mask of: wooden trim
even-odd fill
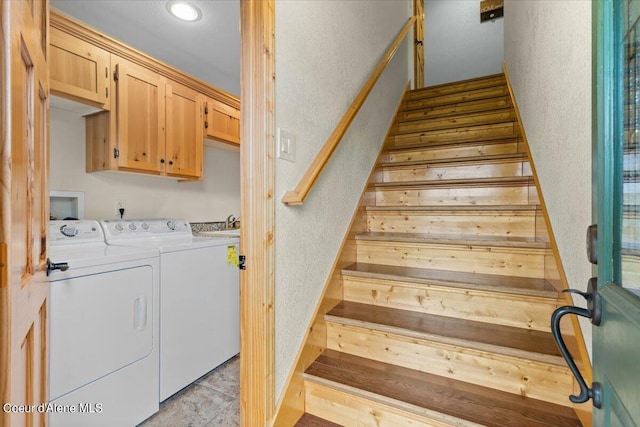
[[[541,189],[533,157],[532,157],[527,137],[524,128],[522,119],[510,81],[506,64],[504,61],[502,65],[508,90],[516,113],[517,120],[520,125],[519,130],[529,161],[539,198],[539,202],[546,226],[547,235],[551,245],[553,256],[553,261],[558,275],[560,290],[569,289],[568,282],[550,220],[543,193]],[[592,383],[593,374],[589,356],[584,337],[577,316],[571,316],[571,320],[579,353],[578,361],[582,368],[582,372],[587,383]],[[592,416],[591,403],[581,404],[575,404],[573,406],[575,411],[584,426],[592,426]],[[573,300],[570,294],[563,292],[562,297],[567,305],[574,305]],[[545,267],[545,279],[547,279],[548,269]],[[555,277],[551,277],[551,283],[556,282]]]
[[[343,239],[323,290],[315,309],[295,361],[284,388],[284,392],[278,404],[273,426],[279,426],[294,425],[305,411],[305,395],[303,373],[327,347],[326,323],[323,316],[344,299],[342,276],[342,269],[356,261],[356,235],[367,230],[366,214],[364,201],[368,184],[376,174],[376,166],[389,138],[397,129],[399,121],[399,111],[408,99],[411,87],[411,82],[407,82],[403,95],[397,106],[394,119],[389,128],[372,169],[361,194],[359,205],[353,215],[349,226]]]
[[[241,61],[241,114],[244,119],[241,125],[241,211],[244,219],[241,240],[241,253],[246,255],[246,270],[241,271],[241,343],[240,374],[240,425],[250,427],[263,427],[269,425],[275,409],[274,400],[274,327],[275,250],[274,246],[275,216],[274,190],[275,186],[274,154],[275,112],[275,0],[257,1],[241,1],[240,6],[242,56]]]
[[[144,53],[126,45],[92,28],[87,25],[60,12],[52,9],[50,13],[50,26],[55,28],[132,62],[170,79],[193,89],[209,97],[220,101],[236,109],[240,109],[240,102],[237,97],[183,72]]]
[[[8,83],[10,72],[7,58],[10,58],[9,33],[9,22],[5,21],[9,18],[9,2],[0,1],[0,149],[0,263],[4,264],[0,269],[0,372],[4,373],[0,377],[0,402],[8,402],[10,395],[11,384],[9,380],[11,376],[4,374],[10,372],[10,334],[9,277],[8,268],[9,264],[8,255],[8,246],[11,236],[11,191],[11,179],[10,156],[11,150],[9,133],[10,129],[9,117],[7,113],[11,107]],[[10,426],[10,415],[4,411],[0,411],[0,426]]]
[[[314,184],[344,135],[381,75],[384,70],[394,56],[400,45],[416,20],[416,16],[412,16],[391,45],[369,78],[365,83],[317,155],[294,190],[286,193],[282,199],[282,203],[289,205],[302,205]]]

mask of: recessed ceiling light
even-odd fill
[[[191,22],[199,20],[202,16],[201,11],[194,5],[190,3],[183,1],[171,1],[167,3],[167,10],[174,16],[182,20]]]

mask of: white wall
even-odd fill
[[[591,56],[592,22],[591,1],[570,1],[506,0],[505,5],[505,60],[528,139],[569,285],[584,290],[591,273],[591,267],[586,258],[585,239],[586,228],[591,222],[592,196]],[[591,326],[584,321],[583,328],[588,349],[591,350]]]
[[[480,23],[480,0],[424,0],[425,16],[425,86],[429,86],[498,73],[502,71],[501,65],[504,57],[503,29],[505,20],[501,18]]]
[[[124,199],[126,203],[125,218],[156,217],[183,217],[192,222],[224,220],[230,213],[240,217],[240,173],[239,150],[229,151],[216,148],[204,148],[204,179],[200,182],[179,182],[175,179],[120,172],[97,172],[89,174],[85,173],[85,120],[76,113],[72,113],[58,108],[51,108],[50,132],[50,170],[49,181],[51,190],[83,191],[85,196],[85,218],[90,219],[116,218],[116,199]]]
[[[276,2],[276,125],[297,136],[297,159],[295,163],[276,159],[276,249],[275,372],[276,396],[280,396],[343,238],[405,87],[409,73],[408,46],[401,47],[342,141],[303,206],[288,207],[279,202],[285,192],[294,188],[306,169],[394,38],[408,20],[412,10],[411,1],[383,0],[330,2],[297,0]]]

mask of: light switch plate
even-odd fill
[[[286,160],[291,162],[295,162],[296,152],[296,137],[292,134],[278,127],[277,132],[277,139],[278,143],[277,150],[277,158]]]

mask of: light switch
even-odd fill
[[[277,130],[278,149],[277,154],[277,158],[283,159],[288,161],[295,162],[296,145],[295,147],[296,140],[295,136],[292,134],[279,128]]]

